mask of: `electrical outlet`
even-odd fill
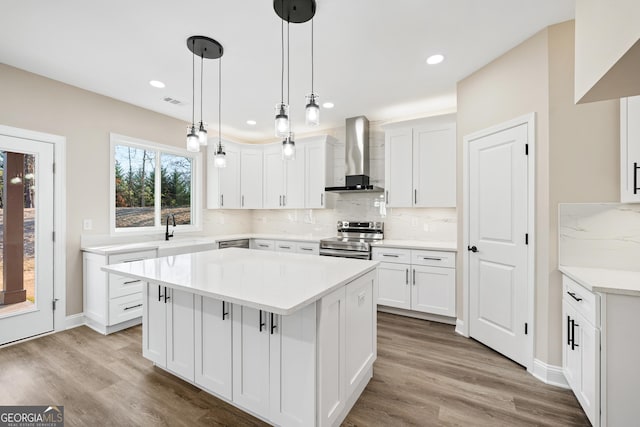
[[[84,231],[88,231],[92,230],[92,220],[90,219],[84,219],[83,222],[83,229]]]

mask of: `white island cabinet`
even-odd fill
[[[103,270],[144,281],[143,354],[158,366],[177,375],[204,390],[272,424],[284,426],[339,426],[373,376],[373,364],[376,358],[376,326],[377,262],[327,257],[312,257],[292,253],[231,248],[223,251],[210,251],[107,266]]]

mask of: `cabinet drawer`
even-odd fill
[[[594,326],[599,327],[600,323],[600,305],[599,296],[591,292],[570,278],[563,275],[563,299],[569,304],[581,315]]]
[[[132,294],[141,292],[143,288],[143,281],[113,274],[109,274],[109,297],[110,299]]]
[[[255,239],[251,242],[253,243],[252,248],[262,250],[274,250],[275,248],[275,244],[273,240]]]
[[[434,251],[412,250],[411,253],[411,263],[414,265],[419,265],[439,267],[455,268],[455,253],[453,252]]]
[[[145,259],[156,258],[156,250],[149,250],[143,251],[129,253],[109,255],[109,259],[108,264],[114,264],[144,260]]]
[[[407,264],[411,262],[411,252],[409,249],[387,248],[372,248],[372,260],[379,261],[394,263],[402,263]]]
[[[295,252],[296,248],[296,244],[294,242],[286,241],[276,241],[275,244],[275,250],[278,252]]]
[[[318,255],[319,255],[319,244],[317,243],[297,243],[296,246],[296,252],[303,254]]]
[[[122,297],[114,298],[109,301],[109,325],[113,325],[142,316],[143,312],[142,306],[143,302],[142,294],[140,291],[139,293],[128,295]]]

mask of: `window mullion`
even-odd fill
[[[155,219],[156,227],[162,227],[161,208],[161,160],[160,158],[162,154],[160,150],[156,151],[155,178],[155,188],[154,190],[155,194],[154,201],[155,215]]]

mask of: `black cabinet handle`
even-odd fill
[[[259,330],[261,333],[264,326],[265,328],[266,324],[263,320],[262,321],[263,317],[262,315],[263,311],[261,310],[259,310]]]
[[[582,298],[576,296],[576,294],[572,292],[568,291],[567,292],[568,296],[569,295],[575,300],[579,302],[582,301]]]
[[[140,282],[142,280],[134,280],[130,281],[126,281],[122,284],[126,285]]]
[[[417,189],[414,189],[414,204],[417,204]]]
[[[400,256],[396,254],[381,254],[385,257],[390,257],[397,258]]]
[[[571,320],[571,336],[572,334],[571,343],[571,349],[573,350],[576,348],[574,347],[579,347],[579,345],[575,343],[575,327],[578,326],[579,328],[579,324],[575,323],[575,320]]]
[[[168,290],[167,287],[163,288],[165,289],[164,302],[167,303],[167,301],[171,299],[168,294]]]
[[[638,190],[640,190],[640,189],[638,186],[638,169],[640,169],[640,167],[637,162],[634,162],[634,185],[633,183],[634,191],[633,189],[634,194],[638,194]]]
[[[405,280],[407,286],[409,283],[409,270],[407,267],[406,271],[406,275]]]
[[[229,315],[229,312],[227,311],[225,311],[225,301],[222,301],[222,320],[225,320],[225,317]]]
[[[161,300],[164,295],[162,295],[161,291],[161,287],[162,286],[158,285],[158,302],[161,302]]]
[[[478,250],[476,246],[468,246],[468,251],[470,251],[474,253],[478,252]]]
[[[567,345],[571,345],[571,320],[570,316],[567,316]]]
[[[413,269],[413,284],[415,287],[416,283],[416,271],[417,270]]]
[[[277,326],[274,321],[274,314],[272,313],[270,313],[270,321],[271,325],[270,330],[271,335],[275,334],[274,333],[274,331],[277,327]]]
[[[142,306],[142,304],[138,304],[133,306],[127,307],[126,308],[125,306],[124,311],[140,307]]]

